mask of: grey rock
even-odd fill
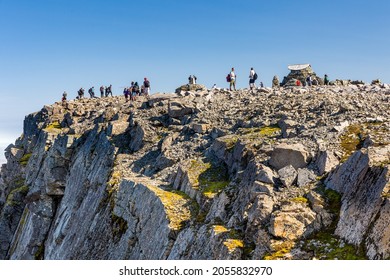
[[[283,119],[279,121],[278,120],[278,125],[282,130],[282,137],[285,138],[292,137],[296,136],[296,128],[297,124],[295,121],[287,119]]]
[[[258,173],[256,176],[256,180],[257,180],[264,183],[270,184],[274,184],[274,177],[276,176],[273,170],[270,168],[264,165],[260,165]]]
[[[339,160],[334,156],[332,152],[328,151],[322,151],[316,161],[316,165],[318,169],[319,174],[322,175],[329,172],[339,164]]]
[[[369,148],[368,150],[360,150],[356,152],[345,162],[331,173],[325,183],[327,187],[336,190],[342,194],[342,204],[340,212],[340,219],[335,233],[352,244],[359,245],[364,242],[364,238],[370,228],[370,225],[375,221],[375,217],[384,210],[382,193],[387,193],[389,190],[388,184],[389,178],[389,172],[387,168],[383,168],[376,165],[388,161],[390,154],[390,146]],[[380,244],[369,242],[371,249]],[[377,242],[381,242],[379,238]],[[370,256],[374,256],[373,252]]]
[[[297,182],[298,187],[303,187],[315,181],[316,181],[316,175],[311,171],[305,168],[306,169],[298,169]]]
[[[279,178],[285,187],[289,187],[293,185],[294,184],[298,174],[294,167],[291,165],[289,165],[282,168],[278,171]]]
[[[173,101],[171,100],[168,105],[168,113],[170,117],[175,118],[180,118],[186,115],[192,114],[193,113],[195,109],[194,107],[189,105],[190,104],[185,104],[181,102],[177,101]]]
[[[269,231],[272,235],[276,237],[281,238],[288,240],[295,240],[302,237],[308,236],[315,229],[313,228],[314,224],[316,215],[310,208],[299,203],[289,205],[288,209],[273,212],[271,217]]]
[[[270,164],[272,166],[278,170],[286,166],[291,165],[296,169],[306,167],[309,157],[309,155],[305,148],[302,144],[280,144],[274,148],[274,150],[271,155]]]
[[[130,129],[130,143],[129,147],[132,152],[135,152],[141,149],[143,145],[144,137],[144,130],[141,126],[141,125],[136,124],[138,125],[136,125]]]

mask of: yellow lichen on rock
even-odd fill
[[[59,122],[58,121],[54,121],[56,122],[50,123],[49,125],[45,126],[47,127],[43,130],[49,133],[55,134],[59,134],[60,133],[62,128]]]
[[[244,248],[244,244],[242,240],[238,239],[232,239],[230,238],[223,242],[223,243],[227,248],[230,253],[234,252],[237,248]]]
[[[166,191],[158,187],[151,185],[147,185],[148,189],[155,193],[160,199],[166,211],[167,216],[170,222],[169,227],[174,230],[180,230],[185,222],[189,221],[192,216],[191,210],[192,200],[188,196],[183,193],[175,191]]]
[[[215,234],[217,235],[222,233],[229,232],[229,231],[230,230],[225,227],[221,225],[214,225],[212,228]]]

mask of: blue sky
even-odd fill
[[[231,67],[235,67],[238,78],[237,87],[247,87],[250,66],[259,73],[259,80],[270,86],[273,75],[282,77],[288,74],[287,64],[310,63],[317,74],[321,76],[327,73],[330,78],[360,79],[369,82],[377,77],[390,84],[390,58],[389,54],[390,36],[390,1],[345,0],[331,1],[281,0],[277,1],[247,0],[199,0],[195,1],[153,0],[132,1],[118,0],[107,1],[91,0],[36,0],[32,1],[0,0],[0,143],[11,141],[22,132],[22,122],[25,115],[38,110],[44,105],[60,100],[63,90],[67,91],[70,98],[74,98],[78,88],[113,84],[114,94],[121,94],[121,87],[127,85],[132,81],[141,81],[146,75],[151,80],[152,92],[171,92],[186,81],[189,74],[196,74],[199,82],[209,87],[215,83],[221,87],[226,87],[225,77]]]

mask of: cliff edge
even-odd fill
[[[253,91],[243,90],[232,92],[223,90],[181,91],[176,94],[158,94],[129,103],[122,97],[77,100],[45,106],[41,111],[26,116],[22,136],[6,149],[7,163],[2,166],[0,181],[0,259],[314,259],[390,259],[390,197],[389,193],[390,135],[390,89],[385,85],[351,85],[302,88],[264,88]]]

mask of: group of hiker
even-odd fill
[[[226,81],[229,83],[229,91],[236,90],[236,83],[237,75],[235,72],[234,66],[226,77]],[[251,67],[249,74],[249,89],[251,90],[256,89],[256,87],[255,83],[258,78],[258,74],[255,71],[253,67]],[[308,75],[303,83],[300,80],[296,80],[296,86],[307,86],[318,85],[318,81],[314,79],[313,79],[311,75]],[[324,85],[329,85],[330,81],[327,74],[325,74],[324,77]],[[260,88],[264,87],[263,83],[261,81],[259,84]],[[276,81],[273,81],[273,85],[275,85]],[[216,85],[214,84],[213,88],[216,88]],[[277,82],[277,86],[279,86],[279,82]],[[276,75],[274,78],[275,79]]]
[[[146,78],[144,78],[144,81],[140,89],[138,82],[131,82],[131,86],[129,87],[125,87],[123,92],[126,99],[126,101],[128,101],[130,95],[130,100],[134,101],[136,100],[136,96],[139,96],[143,95],[148,96],[150,93],[150,81]],[[104,86],[102,85],[99,90],[100,90],[100,96],[101,98],[106,97],[113,96],[112,86],[111,84],[108,86]],[[81,87],[77,92],[77,94],[76,99],[80,99],[84,98],[85,93],[85,89]],[[92,87],[88,89],[88,92],[90,96],[90,98],[98,98],[95,94],[95,90],[93,85]],[[65,91],[62,96],[62,102],[66,102],[67,100],[67,92]]]
[[[231,92],[231,90],[236,90],[236,81],[237,75],[236,75],[234,67],[233,67],[228,75],[227,74],[226,80],[229,84],[229,88]],[[255,71],[253,67],[251,67],[249,75],[249,89],[252,90],[256,88],[256,87],[255,83],[258,78],[258,74]],[[264,86],[262,82],[260,82],[260,87],[262,87]]]
[[[112,89],[112,85],[106,87],[105,86],[101,86],[100,89],[100,96],[101,98],[111,96],[113,96]],[[80,88],[77,92],[77,96],[76,99],[80,99],[84,98],[85,90],[84,88]],[[88,89],[88,92],[90,96],[90,98],[97,98],[96,94],[95,96],[95,90],[93,85],[92,87]],[[63,94],[62,101],[66,101],[67,99],[67,94],[65,91]]]
[[[138,82],[133,82],[132,80],[130,87],[125,87],[123,93],[125,97],[126,101],[129,101],[129,96],[131,101],[135,101],[137,96],[149,96],[150,92],[150,81],[145,76],[144,81],[140,89]]]
[[[140,88],[138,82],[131,82],[130,87],[125,87],[123,91],[124,96],[127,101],[135,101],[137,96],[150,96],[150,81],[145,76],[143,83]],[[229,84],[229,91],[236,90],[236,85],[237,75],[235,71],[234,67],[232,67],[230,73],[226,76],[226,80]],[[256,89],[256,80],[258,79],[258,75],[252,66],[249,73],[249,89],[251,90]],[[311,75],[308,75],[303,83],[299,80],[296,81],[296,86],[310,86],[318,84],[318,81],[312,79]],[[112,85],[106,87],[101,85],[100,90],[100,98],[111,96],[113,96]],[[197,78],[195,75],[190,75],[188,78],[189,84],[196,84]],[[85,89],[81,88],[78,91],[77,99],[81,99],[84,98]],[[90,98],[96,98],[95,93],[93,85],[88,91]],[[324,79],[324,84],[328,86],[330,82],[327,74],[325,74]],[[67,94],[65,91],[63,94],[62,101],[67,101]],[[276,76],[275,75],[273,82],[273,86],[280,83],[278,81],[274,81]],[[260,82],[259,85],[261,88],[264,87],[263,82]],[[216,87],[215,83],[212,88],[215,89]]]

